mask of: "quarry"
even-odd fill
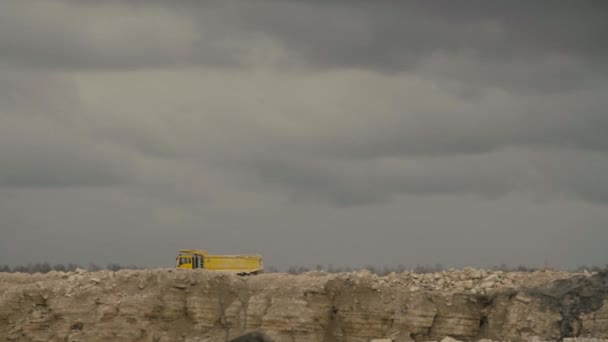
[[[531,272],[504,272],[466,268],[462,269],[423,274],[407,272],[378,276],[366,271],[343,273],[310,272],[298,275],[275,273],[246,276],[200,270],[156,269],[89,272],[81,269],[74,272],[51,272],[44,274],[0,273],[0,341],[49,341],[53,342],[126,341],[157,342],[188,341],[273,341],[280,342],[331,341],[365,342],[372,341],[573,341],[608,339],[608,272],[585,272],[577,273],[546,270]]]

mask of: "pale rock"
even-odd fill
[[[500,282],[506,287],[507,287],[511,288],[515,286],[512,280],[507,278],[508,279],[504,279]]]
[[[498,280],[499,280],[499,278],[498,274],[491,274],[483,279],[484,282],[494,282]]]
[[[530,303],[532,300],[533,299],[527,296],[522,293],[518,293],[515,298],[517,300],[524,303]]]
[[[478,270],[475,270],[468,276],[472,279],[480,279],[484,277],[483,273],[482,272]]]
[[[474,268],[470,267],[466,267],[463,269],[463,273],[469,275],[476,271]]]
[[[490,281],[485,281],[481,283],[480,286],[481,289],[489,289],[493,287],[494,287],[494,283]]]
[[[460,341],[455,339],[448,336],[441,340],[441,342],[462,342]]]

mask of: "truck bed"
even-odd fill
[[[229,271],[239,273],[260,273],[263,269],[263,264],[260,256],[254,255],[206,255],[204,258],[204,269],[222,271]]]

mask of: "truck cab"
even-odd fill
[[[204,257],[209,254],[203,250],[180,250],[180,252],[176,259],[176,267],[183,269],[195,269],[204,268]]]

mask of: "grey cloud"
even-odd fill
[[[227,2],[220,4],[185,2],[178,4],[163,2],[79,2],[55,0],[27,2],[8,1],[0,4],[0,59],[18,65],[69,69],[131,69],[157,67],[169,68],[194,66],[223,67],[269,65],[319,69],[366,69],[392,73],[398,71],[438,74],[449,78],[493,84],[510,88],[575,89],[606,78],[608,50],[604,37],[608,31],[607,4],[597,1],[582,1],[574,3],[530,2],[489,3],[481,1],[427,3],[423,1],[395,2],[325,2],[273,1],[249,3]],[[457,61],[464,57],[467,62],[455,71],[435,71],[434,59]]]
[[[125,176],[107,167],[107,165],[96,159],[89,159],[83,158],[75,160],[73,156],[68,159],[63,159],[58,156],[60,152],[55,154],[52,160],[41,161],[41,160],[32,161],[28,163],[16,163],[10,160],[0,160],[3,165],[7,164],[10,166],[4,166],[0,173],[0,187],[20,187],[24,188],[55,187],[94,186],[104,186],[121,184],[125,182]]]
[[[482,60],[471,54],[452,55],[448,54],[436,54],[421,62],[416,69],[416,73],[437,79],[440,82],[456,81],[472,89],[477,89],[490,86],[505,89],[512,93],[529,94],[533,91],[551,93],[565,93],[585,89],[594,89],[602,86],[608,74],[606,66],[601,64],[592,65],[576,57],[567,55],[555,55],[544,58],[515,58],[511,60],[494,60],[488,59]]]
[[[378,69],[400,69],[419,62],[435,53],[455,54],[470,53],[482,60],[540,59],[555,55],[564,55],[580,57],[590,62],[604,64],[599,56],[605,56],[608,50],[601,38],[608,29],[606,22],[606,4],[599,2],[579,2],[575,4],[556,4],[552,2],[511,2],[507,5],[480,1],[427,3],[422,1],[396,3],[344,2],[331,2],[311,4],[299,2],[253,6],[243,17],[251,26],[277,36],[311,64],[341,67],[348,66]]]
[[[600,90],[599,92],[583,93],[555,96],[527,97],[495,97],[491,95],[486,98],[478,98],[473,101],[450,101],[442,108],[428,108],[412,114],[404,114],[384,126],[383,135],[379,131],[374,139],[342,147],[356,158],[374,158],[388,156],[469,154],[490,152],[509,146],[558,147],[602,151],[608,150],[608,137],[605,133],[608,128],[608,117],[605,113],[605,103],[606,91]]]
[[[48,118],[51,122],[69,125],[78,119],[79,112],[81,105],[76,85],[69,76],[45,72],[34,72],[27,70],[16,71],[8,67],[0,66],[0,115],[12,120],[20,117],[24,120],[29,120],[33,118]]]
[[[453,266],[508,263],[542,264],[546,260],[561,267],[606,260],[608,147],[606,20],[606,2],[451,2],[259,1],[253,2],[148,1],[0,0],[0,260],[10,263],[84,260],[170,266],[179,247],[207,248],[218,253],[261,252],[270,265],[330,263],[341,265],[453,262]]]
[[[608,143],[608,117],[604,114],[606,90],[602,88],[562,94],[515,94],[494,89],[484,90],[472,97],[460,97],[448,87],[420,78],[404,78],[364,72],[342,72],[313,76],[299,75],[260,75],[241,71],[238,77],[205,72],[204,80],[190,73],[150,73],[143,81],[153,80],[164,86],[137,90],[131,76],[92,77],[90,82],[105,84],[123,84],[133,90],[121,96],[122,89],[95,88],[95,106],[103,112],[95,115],[96,137],[111,140],[136,150],[150,158],[170,159],[177,166],[192,160],[230,170],[235,178],[258,184],[257,190],[274,189],[287,194],[297,200],[322,201],[342,206],[359,206],[386,203],[401,195],[458,194],[495,198],[515,192],[532,192],[539,196],[572,197],[600,204],[604,189],[596,187],[597,194],[585,189],[588,185],[558,177],[562,168],[564,173],[577,172],[572,165],[592,165],[586,159],[574,158],[572,150],[604,161]],[[546,157],[552,153],[563,155],[569,167],[548,166]],[[175,96],[165,96],[165,89],[180,90]],[[324,88],[313,88],[318,81],[324,83]],[[604,177],[599,172],[594,178],[601,182]]]
[[[281,160],[260,160],[255,162],[252,169],[264,186],[273,185],[278,185],[281,191],[286,190],[293,200],[315,201],[320,200],[344,207],[366,205],[385,202],[390,199],[391,194],[384,189],[371,186],[372,179],[367,178],[359,179],[360,183],[349,182],[338,174],[324,168],[321,161],[313,165],[304,163],[292,162]]]
[[[49,1],[34,1],[27,4],[16,1],[3,2],[0,7],[0,59],[17,66],[47,68],[63,70],[102,69],[134,69],[156,67],[182,67],[191,65],[226,66],[238,64],[241,54],[240,41],[230,40],[217,24],[218,19],[208,16],[211,28],[199,30],[198,25],[186,16],[187,11],[173,11],[155,6],[131,6],[126,3],[84,3],[53,0]]]
[[[129,181],[131,177],[129,166],[121,164],[121,154],[109,148],[98,146],[87,134],[87,127],[81,119],[86,116],[75,86],[69,77],[45,73],[14,72],[0,68],[0,148],[0,187],[31,187],[100,186],[121,184]]]
[[[438,195],[474,196],[482,200],[500,198],[513,193],[528,194],[540,199],[559,198],[571,198],[599,204],[608,204],[608,189],[605,178],[608,165],[608,160],[603,153],[592,152],[584,153],[566,149],[547,152],[514,148],[498,151],[493,153],[433,158],[419,158],[346,162],[323,160],[265,160],[256,162],[252,169],[257,175],[262,187],[268,187],[284,191],[295,201],[320,201],[341,207],[356,207],[386,203],[401,195],[431,196]]]
[[[606,175],[608,171],[608,159],[604,152],[585,152],[578,150],[567,150],[565,151],[545,151],[542,156],[538,156],[533,162],[537,170],[537,177],[542,176],[546,187],[552,191],[560,192],[564,195],[572,198],[604,204],[608,204],[608,182],[606,182]]]
[[[19,225],[15,235],[2,229],[3,237],[0,241],[0,260],[15,264],[48,260],[54,262],[94,261],[99,264],[111,262],[131,263],[152,267],[171,267],[177,250],[189,246],[202,246],[218,253],[262,253],[267,264],[285,269],[291,265],[333,264],[354,266],[403,264],[410,266],[440,262],[445,266],[496,265],[503,262],[513,265],[520,263],[539,266],[548,261],[552,266],[575,267],[582,263],[603,265],[607,253],[602,243],[608,235],[602,224],[608,217],[604,208],[578,202],[558,201],[539,203],[520,196],[508,196],[492,201],[478,201],[473,198],[436,196],[422,198],[405,196],[383,205],[338,209],[317,203],[284,204],[281,195],[238,191],[234,196],[218,196],[207,205],[190,209],[176,203],[158,202],[151,198],[141,198],[124,189],[50,189],[43,191],[12,191],[15,195],[0,206],[3,223]],[[23,245],[32,251],[23,253]]]
[[[79,134],[75,134],[69,129],[51,124],[42,120],[27,120],[25,125],[17,125],[4,120],[5,125],[0,130],[0,187],[36,188],[45,187],[106,186],[124,184],[132,181],[132,175],[130,167],[121,154],[116,151],[105,150]]]
[[[401,194],[420,195],[433,195],[450,194],[475,195],[484,198],[497,198],[517,189],[522,173],[512,166],[506,161],[513,158],[510,153],[499,153],[492,155],[484,155],[433,159],[395,159],[367,161],[293,160],[270,160],[258,161],[253,168],[264,186],[276,186],[290,194],[294,200],[319,200],[343,207],[360,206],[386,202]]]

